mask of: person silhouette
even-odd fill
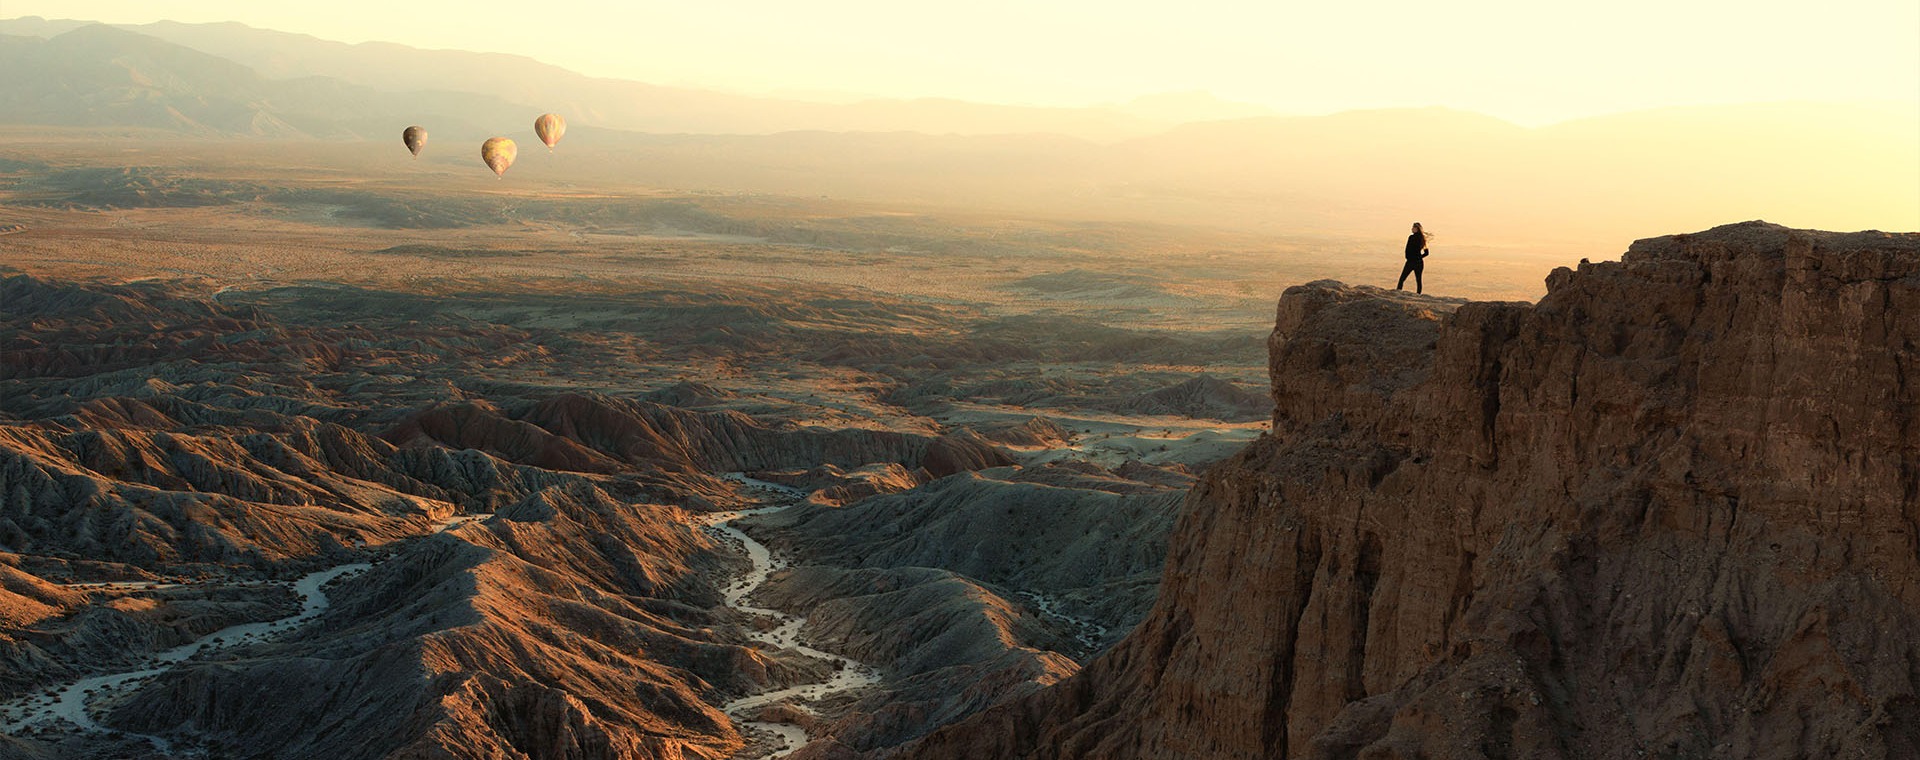
[[[1402,289],[1409,274],[1414,276],[1416,283],[1416,293],[1423,293],[1424,258],[1429,255],[1427,244],[1429,236],[1424,232],[1420,223],[1416,222],[1412,226],[1412,231],[1406,242],[1405,253],[1406,261],[1396,286],[1396,290]]]

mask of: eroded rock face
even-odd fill
[[[1271,347],[1275,431],[1214,469],[1198,484],[1174,533],[1157,608],[1126,640],[1070,680],[933,734],[903,755],[914,758],[1685,757],[1912,757],[1920,752],[1920,563],[1920,235],[1818,233],[1750,223],[1637,242],[1622,260],[1554,271],[1539,304],[1464,303],[1324,282],[1290,289],[1282,299]]]

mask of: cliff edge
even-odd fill
[[[1363,758],[1920,757],[1920,271],[1920,234],[1814,232],[1755,222],[1636,242],[1621,260],[1555,270],[1539,303],[1464,303],[1323,281],[1287,290],[1270,344],[1275,428],[1196,485],[1172,538],[1158,605],[1132,634],[1073,678],[934,733],[902,754],[912,758]]]

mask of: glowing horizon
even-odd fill
[[[855,0],[795,4],[761,0],[664,7],[554,5],[536,14],[515,6],[423,0],[406,4],[334,2],[322,13],[248,1],[138,2],[127,0],[9,0],[5,14],[134,24],[165,20],[192,23],[232,22],[348,43],[370,42],[522,55],[591,76],[815,100],[924,97],[1049,106],[1118,104],[1152,94],[1201,92],[1287,114],[1316,114],[1358,109],[1439,106],[1481,113],[1527,126],[1651,108],[1785,101],[1864,102],[1920,109],[1920,2],[1855,0],[1821,5],[1702,2],[1677,6],[1652,0],[1624,0],[1599,9],[1497,0],[1466,4],[1302,7],[1201,0],[1178,9],[1069,0],[1035,7],[1003,0],[934,6]]]

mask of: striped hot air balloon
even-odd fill
[[[546,113],[537,118],[534,123],[534,129],[538,137],[551,151],[564,134],[566,129],[565,120],[557,114],[551,113]]]

